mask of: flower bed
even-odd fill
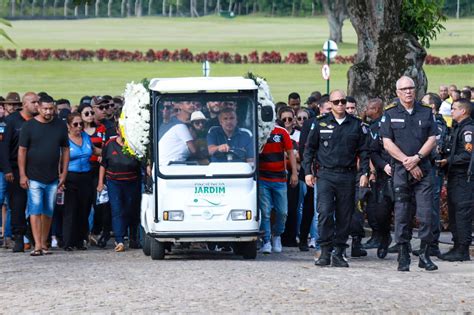
[[[282,63],[291,64],[306,64],[310,63],[307,52],[291,52],[287,55],[283,57],[281,53],[276,51],[265,51],[261,53],[253,51],[248,54],[244,54],[214,51],[202,52],[195,54],[186,48],[172,51],[167,49],[159,50],[150,49],[144,52],[138,50],[132,51],[112,49],[111,50],[103,49],[94,50],[78,49],[80,50],[50,49],[22,49],[18,55],[17,50],[13,49],[4,50],[0,49],[0,60],[31,60],[42,61],[53,60],[66,61],[70,60],[77,61],[109,61],[132,62],[196,62],[200,63],[206,60],[212,63],[241,64],[243,63],[262,64],[278,64]],[[425,60],[425,64],[432,65],[443,65],[474,64],[474,55],[467,54],[465,55],[455,55],[444,58],[428,55]],[[337,56],[330,61],[334,64],[353,64],[355,60],[355,55],[348,56]],[[314,53],[314,62],[322,64],[326,62],[326,58],[320,50],[319,52]]]

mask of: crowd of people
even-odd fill
[[[367,256],[367,249],[377,249],[377,256],[382,259],[389,253],[399,252],[398,271],[409,271],[410,251],[419,256],[419,266],[428,270],[438,269],[429,256],[451,261],[469,260],[474,202],[474,191],[472,147],[474,126],[470,87],[440,86],[439,94],[429,93],[419,101],[415,99],[416,86],[409,77],[401,77],[394,86],[398,98],[386,104],[380,98],[372,98],[364,105],[339,90],[324,95],[314,91],[303,105],[299,93],[290,93],[286,102],[276,102],[276,125],[258,157],[259,208],[261,212],[262,253],[282,252],[282,246],[297,247],[303,252],[313,248],[321,252],[315,264],[321,266],[348,267],[346,252],[348,237],[352,238],[350,256],[357,257]],[[0,134],[1,138],[0,183],[3,246],[20,253],[31,247],[31,256],[51,255],[51,249],[60,247],[67,251],[84,250],[91,246],[106,247],[112,235],[116,252],[140,247],[140,202],[143,178],[150,174],[150,168],[123,152],[124,141],[117,123],[123,98],[107,96],[83,97],[77,107],[65,99],[55,100],[46,93],[27,92],[21,99],[18,93],[12,92],[0,100]],[[191,155],[202,164],[232,159],[253,162],[255,155],[251,131],[241,127],[237,103],[230,102],[208,102],[204,105],[191,102],[166,103],[160,108],[159,163],[186,161]],[[453,235],[454,247],[443,255],[439,250],[440,222],[440,190],[448,184],[449,226]],[[410,244],[415,214],[419,225],[420,249],[412,251]],[[371,227],[371,238],[363,244],[365,221]],[[392,247],[391,225],[393,221],[395,242]]]

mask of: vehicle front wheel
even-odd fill
[[[152,238],[150,238],[151,244],[151,250],[150,252],[152,260],[160,260],[164,259],[165,255],[165,243],[161,242],[158,241]]]
[[[244,259],[255,259],[257,255],[257,245],[256,241],[250,241],[252,242],[247,242],[241,243],[239,251],[242,255]]]

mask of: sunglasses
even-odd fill
[[[292,122],[293,120],[293,118],[291,117],[285,117],[287,118],[282,118],[282,121],[285,122]]]
[[[84,125],[84,123],[82,122],[75,122],[71,124],[73,125],[72,126],[76,128],[79,127],[83,127]]]
[[[92,111],[87,111],[89,112],[84,112],[84,116],[86,117],[93,116],[96,114]]]
[[[101,110],[108,110],[110,106],[108,105],[101,105],[97,107]]]
[[[308,117],[304,116],[301,116],[297,117],[298,122],[299,121],[303,121],[308,119]]]
[[[336,106],[341,104],[342,105],[346,105],[347,101],[346,99],[338,99],[340,100],[335,100],[331,101],[335,106],[336,104]]]
[[[198,125],[203,125],[206,123],[203,121],[194,121],[193,124]]]

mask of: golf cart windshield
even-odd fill
[[[157,161],[160,176],[181,177],[208,177],[232,175],[240,175],[251,176],[255,170],[256,153],[257,149],[256,109],[254,93],[218,93],[164,94],[155,99],[156,120],[158,141],[158,148]]]

